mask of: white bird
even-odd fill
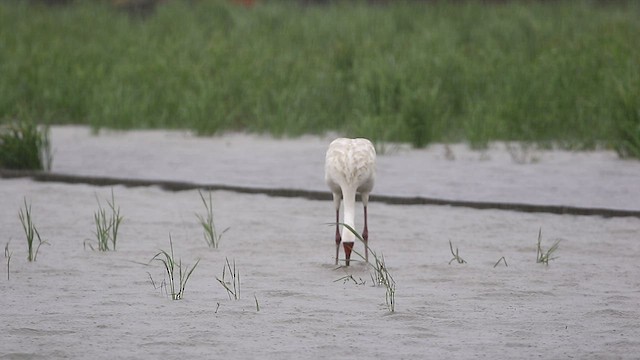
[[[364,229],[362,235],[365,246],[365,259],[368,263],[368,242],[367,209],[369,195],[373,187],[375,178],[376,156],[375,148],[369,140],[361,138],[356,139],[338,138],[330,144],[326,154],[325,171],[325,180],[332,192],[334,205],[336,210],[336,233],[335,237],[336,247],[336,264],[338,264],[339,248],[341,242],[345,252],[346,266],[349,266],[351,254],[356,237],[353,233],[343,226],[342,237],[339,230],[340,216],[339,216],[341,200],[344,200],[344,210],[342,223],[354,228],[356,193],[360,193],[364,209]]]

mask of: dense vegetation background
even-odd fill
[[[351,136],[366,136],[378,141],[402,141],[420,147],[432,142],[466,141],[479,148],[494,140],[513,140],[575,148],[613,147],[623,156],[640,156],[640,5],[634,2],[570,1],[463,1],[332,2],[321,6],[309,1],[239,1],[173,0],[158,2],[154,8],[123,11],[131,1],[75,1],[58,7],[39,2],[9,0],[0,3],[0,121],[28,120],[48,124],[87,124],[97,128],[187,128],[203,134],[234,130],[290,135],[336,130]]]

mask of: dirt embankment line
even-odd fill
[[[0,169],[0,178],[30,178],[36,181],[47,182],[55,182],[73,184],[85,184],[97,186],[116,186],[137,187],[156,186],[168,191],[182,191],[200,189],[214,191],[228,191],[249,194],[262,194],[277,197],[296,197],[314,200],[331,200],[332,196],[328,191],[319,191],[295,189],[250,187],[214,184],[201,184],[189,182],[146,179],[135,179],[89,176],[65,174],[25,170],[12,170]],[[452,200],[421,197],[409,197],[382,195],[371,195],[370,200],[395,205],[432,205],[462,207],[477,209],[493,209],[534,213],[543,213],[611,217],[635,217],[640,218],[640,210],[633,210],[580,207],[556,205],[542,205],[515,203]]]

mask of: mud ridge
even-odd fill
[[[84,184],[98,186],[111,186],[142,187],[155,186],[168,191],[183,191],[199,189],[214,191],[226,191],[249,194],[262,194],[277,197],[303,198],[313,200],[331,200],[332,196],[329,192],[298,189],[251,187],[219,184],[203,184],[188,182],[151,179],[140,179],[105,177],[66,174],[27,170],[16,170],[0,169],[0,178],[29,178],[35,181],[74,184]],[[462,207],[476,209],[494,209],[520,212],[560,214],[588,216],[617,217],[633,217],[640,218],[640,210],[633,210],[552,205],[546,205],[500,202],[469,201],[432,198],[418,196],[414,197],[409,197],[386,195],[376,195],[372,194],[369,200],[394,205],[428,205]]]

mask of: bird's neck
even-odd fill
[[[343,192],[343,223],[349,226],[355,230],[355,204],[356,194],[355,190],[345,189]],[[342,242],[354,242],[357,240],[355,235],[347,228],[343,226],[342,237]]]

